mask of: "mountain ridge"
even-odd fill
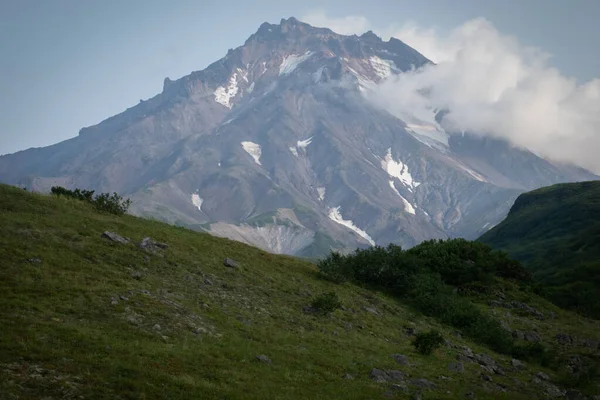
[[[0,157],[0,181],[43,191],[55,185],[117,192],[133,199],[133,212],[258,245],[269,251],[297,254],[313,253],[313,248],[342,250],[377,244],[397,243],[409,247],[431,238],[463,237],[474,238],[502,219],[519,192],[561,181],[593,179],[593,173],[552,163],[500,141],[447,132],[439,125],[439,111],[430,109],[425,116],[408,115],[405,121],[376,106],[368,97],[375,95],[379,81],[431,62],[397,38],[385,42],[373,34],[345,36],[289,18],[278,25],[264,24],[244,43],[204,69],[173,81],[165,79],[162,92],[95,126],[83,128],[77,137],[50,147]],[[263,220],[273,213],[276,217],[267,227],[252,226],[252,220]]]

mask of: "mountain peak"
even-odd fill
[[[369,30],[361,35],[360,38],[365,40],[372,41],[382,41],[382,39],[378,36],[371,30]]]

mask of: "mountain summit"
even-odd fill
[[[77,137],[55,145],[0,157],[0,181],[44,191],[55,185],[113,191],[132,198],[135,213],[250,243],[272,252],[314,256],[336,249],[394,242],[408,247],[430,238],[462,237],[475,238],[500,221],[520,192],[555,183],[597,178],[583,169],[555,164],[501,141],[444,131],[439,122],[442,113],[432,109],[430,115],[408,115],[401,120],[369,101],[380,81],[431,62],[397,38],[384,41],[370,31],[360,36],[345,36],[289,18],[276,25],[264,23],[242,46],[229,51],[221,60],[176,81],[166,78],[160,94],[94,126],[82,129]]]

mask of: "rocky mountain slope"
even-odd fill
[[[430,399],[596,399],[600,388],[593,366],[598,362],[598,323],[562,310],[509,281],[493,281],[489,294],[467,295],[466,299],[491,318],[498,319],[525,349],[548,348],[548,355],[559,361],[548,363],[544,357],[530,360],[497,353],[470,340],[466,333],[442,324],[389,294],[353,284],[334,284],[320,278],[314,265],[291,257],[274,255],[244,244],[141,218],[100,213],[85,202],[30,193],[0,184],[0,383],[0,399],[112,399],[117,398],[226,399],[363,399],[367,398]],[[412,345],[416,334],[438,329],[445,343],[430,355],[419,354]],[[335,291],[342,305],[327,316],[313,312],[311,305],[321,294]]]
[[[518,197],[505,220],[484,235],[478,240],[494,248],[506,251],[513,257],[523,262],[545,286],[549,286],[548,294],[558,305],[575,309],[600,319],[600,181],[587,182],[555,185],[523,194]]]
[[[574,167],[555,164],[500,141],[444,131],[440,124],[443,114],[435,110],[399,119],[368,100],[377,84],[392,75],[428,64],[429,60],[396,38],[385,42],[371,32],[358,36],[341,36],[327,29],[315,28],[291,18],[274,25],[266,23],[242,45],[206,68],[174,81],[166,78],[162,93],[92,127],[82,129],[76,138],[51,146],[0,157],[0,181],[42,191],[56,185],[118,192],[133,199],[135,213],[256,245],[271,252],[311,256],[326,254],[331,248],[351,248],[394,242],[408,247],[430,238],[462,237],[475,238],[502,219],[520,192],[559,182],[595,179],[591,173]]]

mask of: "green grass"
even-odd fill
[[[534,273],[534,277],[546,287],[547,295],[560,305],[578,310],[600,319],[600,181],[595,181],[551,186],[520,195],[506,219],[484,235],[479,240],[497,249],[503,250],[522,262]]]
[[[120,216],[99,213],[84,202],[29,193],[0,184],[0,398],[177,399],[358,399],[381,398],[391,385],[375,383],[368,375],[372,368],[405,370],[414,378],[426,378],[439,385],[435,392],[425,392],[425,399],[462,399],[467,391],[474,391],[480,399],[535,399],[537,392],[527,384],[532,372],[542,370],[556,377],[558,373],[538,366],[493,378],[510,389],[507,393],[485,391],[476,364],[466,364],[464,374],[450,372],[446,366],[455,359],[457,349],[444,346],[428,357],[418,354],[401,328],[412,325],[422,331],[435,329],[454,342],[491,355],[505,366],[511,360],[451,334],[454,330],[425,317],[386,294],[350,284],[335,285],[320,278],[313,264],[290,257],[273,255],[240,243],[128,215]],[[540,322],[546,339],[558,332],[571,331],[590,336],[596,329],[592,322],[556,308],[534,295],[535,307],[557,309],[558,319]],[[113,231],[136,242],[147,236],[170,245],[161,254],[149,254],[132,244],[115,244],[100,237],[103,231]],[[326,316],[302,312],[319,294],[335,290],[343,307]],[[398,352],[407,355],[414,367],[399,366],[390,355]],[[241,266],[234,270],[222,266],[224,257],[234,258]],[[271,365],[255,361],[256,355],[266,354],[272,361]],[[530,324],[529,320],[514,315],[514,324]],[[380,315],[364,310],[375,307]],[[343,379],[345,374],[354,375],[352,380]],[[513,378],[524,383],[517,387]],[[514,289],[515,296],[524,295]]]

